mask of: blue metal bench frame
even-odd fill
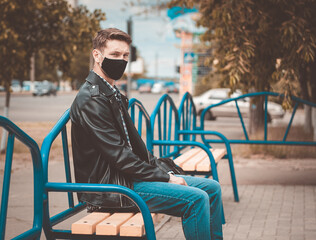
[[[292,113],[291,117],[288,124],[284,135],[282,140],[269,140],[268,137],[268,96],[279,97],[284,97],[284,95],[282,94],[271,92],[257,92],[255,93],[250,93],[242,95],[241,96],[224,100],[216,104],[211,105],[207,107],[202,111],[200,121],[200,127],[196,129],[196,133],[199,134],[201,129],[201,134],[205,129],[204,120],[206,112],[211,109],[229,102],[234,101],[236,106],[237,111],[243,131],[245,139],[228,139],[229,143],[234,144],[254,144],[277,145],[297,145],[314,146],[316,145],[316,141],[287,141],[287,138],[292,125],[293,120],[297,109],[300,104],[307,105],[315,108],[316,104],[301,99],[293,96],[291,98],[295,104]],[[246,129],[243,118],[238,105],[238,100],[243,99],[247,97],[251,98],[252,97],[258,97],[263,95],[264,99],[264,135],[263,140],[255,140],[249,139],[249,135]],[[202,134],[203,140],[206,144],[211,143],[223,143],[223,140],[215,139],[206,139]]]
[[[178,157],[182,148],[183,150],[183,146],[188,147],[192,147],[194,146],[202,148],[208,155],[210,159],[212,168],[212,172],[207,175],[213,174],[213,178],[218,182],[218,176],[215,161],[212,154],[208,148],[204,144],[192,141],[179,140],[178,129],[179,131],[179,122],[177,110],[172,99],[171,99],[169,95],[165,94],[159,100],[150,118],[148,113],[140,101],[134,98],[132,98],[129,102],[130,115],[134,124],[137,122],[136,127],[138,127],[138,132],[142,137],[142,131],[143,119],[145,120],[146,128],[146,142],[148,150],[152,153],[154,152],[154,147],[155,145],[159,146],[159,157]],[[153,130],[155,126],[156,115],[158,120],[157,128],[156,129],[158,133],[158,139],[155,139],[154,132]],[[135,112],[136,106],[138,109],[138,119],[136,119]],[[160,107],[164,105],[163,114],[161,112]],[[190,174],[196,174],[195,170],[194,172],[187,172]],[[169,106],[169,111],[167,111],[167,106]],[[175,119],[175,122],[172,121]]]
[[[208,178],[211,174],[214,180],[218,181],[218,175],[215,160],[209,148],[203,144],[198,142],[184,139],[180,139],[179,131],[180,129],[180,122],[177,109],[172,99],[168,94],[164,94],[159,100],[157,104],[150,117],[151,129],[155,129],[155,125],[158,134],[157,138],[153,133],[148,149],[153,152],[153,148],[156,144],[159,149],[159,157],[178,157],[183,149],[187,147],[197,147],[202,148],[206,152],[209,157],[211,166],[211,172],[205,174]],[[198,173],[195,171],[186,172],[193,175]]]
[[[218,181],[218,176],[215,161],[213,156],[209,149],[204,144],[197,142],[191,141],[179,140],[178,137],[179,124],[177,110],[172,99],[166,94],[161,97],[156,106],[156,107],[151,116],[150,117],[148,113],[142,103],[138,100],[134,98],[129,100],[129,105],[130,115],[133,122],[138,130],[139,135],[144,137],[143,134],[143,121],[145,121],[145,125],[146,129],[145,132],[147,149],[153,154],[153,148],[156,144],[159,148],[159,157],[175,157],[179,156],[182,149],[186,147],[198,147],[204,150],[208,154],[211,164],[211,172],[207,174],[194,171],[186,171],[186,173],[191,174],[197,174],[209,176],[212,175],[214,180]],[[154,139],[154,130],[156,115],[158,120],[158,128],[156,128],[159,136],[159,140]],[[223,225],[225,222],[224,209],[222,213],[223,219]],[[164,106],[163,113],[163,117],[160,110],[161,106]],[[172,127],[175,132],[172,139],[171,133]],[[161,118],[163,118],[163,125],[161,124],[162,122]],[[175,123],[172,119],[176,119]],[[169,111],[166,110],[169,106]]]
[[[295,103],[291,117],[282,140],[267,140],[268,124],[268,96],[281,97],[285,97],[281,94],[270,92],[262,92],[245,94],[238,97],[224,100],[216,104],[211,105],[207,107],[202,111],[200,119],[200,127],[197,126],[197,115],[194,103],[191,95],[187,91],[182,98],[179,108],[179,116],[181,123],[179,134],[182,134],[184,139],[195,141],[197,135],[200,135],[203,142],[206,146],[211,147],[210,143],[224,143],[227,150],[227,156],[224,157],[228,159],[231,173],[231,177],[234,191],[235,201],[238,201],[237,183],[236,182],[231,149],[230,144],[258,144],[291,145],[301,145],[312,146],[316,145],[316,141],[288,141],[286,140],[291,127],[297,109],[300,104],[305,104],[316,108],[316,104],[294,97],[291,98]],[[232,101],[236,102],[235,103],[238,115],[244,133],[245,139],[229,139],[219,132],[206,130],[205,127],[205,114],[211,109]],[[248,97],[257,97],[262,95],[264,98],[264,140],[253,140],[249,139],[242,115],[238,105],[238,100]],[[218,137],[220,139],[206,139],[206,136],[211,134]]]
[[[74,199],[73,192],[116,192],[125,195],[134,201],[138,206],[142,214],[144,221],[146,236],[137,239],[147,239],[156,240],[153,222],[150,212],[146,204],[140,196],[130,189],[122,186],[110,184],[95,184],[73,183],[71,179],[68,144],[66,126],[70,118],[68,109],[62,116],[49,133],[44,140],[41,149],[44,171],[44,213],[43,228],[47,239],[127,239],[136,239],[130,237],[112,236],[85,235],[77,234],[72,234],[70,230],[53,229],[54,226],[81,211],[85,208],[85,204],[83,203],[74,204]],[[52,144],[56,138],[61,133],[63,149],[66,178],[65,182],[48,182],[48,167],[49,155]],[[68,208],[61,212],[51,217],[49,211],[49,201],[48,196],[49,192],[68,192]]]
[[[211,171],[207,172],[187,171],[188,174],[197,175],[203,175],[206,177],[212,176],[214,180],[219,181],[217,169],[217,165],[211,152],[210,151],[211,145],[197,142],[194,134],[192,138],[188,135],[189,130],[183,130],[183,124],[189,127],[191,124],[195,124],[195,119],[189,117],[189,115],[185,112],[181,115],[175,105],[171,97],[167,94],[164,94],[159,100],[151,116],[151,126],[153,130],[156,123],[158,134],[158,140],[153,137],[152,145],[159,145],[159,154],[163,157],[176,157],[179,155],[180,151],[189,146],[194,146],[202,148],[209,156],[211,167]],[[209,135],[215,135],[221,138],[225,143],[227,154],[223,157],[229,159],[230,170],[231,174],[234,197],[234,199],[237,203],[239,199],[238,191],[230,145],[224,135],[214,131],[203,132]],[[183,103],[180,107],[186,108],[194,114],[195,107],[188,108]],[[178,147],[170,151],[169,145],[177,145]],[[170,131],[175,131],[172,135]],[[183,116],[188,116],[188,118],[184,118]],[[175,129],[171,129],[173,125]],[[174,139],[171,139],[173,135]]]
[[[140,136],[144,138],[146,138],[146,143],[147,147],[152,145],[151,143],[152,135],[152,131],[150,121],[150,117],[147,111],[139,100],[133,98],[129,100],[129,104],[128,108],[130,113],[131,118],[137,129]],[[144,137],[143,131],[143,127],[144,123],[146,128],[145,131],[145,135]]]
[[[206,130],[202,129],[200,130],[197,126],[197,114],[195,106],[191,95],[187,91],[182,98],[178,111],[179,118],[180,124],[179,128],[178,133],[184,140],[196,141],[196,136],[200,134],[203,141],[203,144],[207,146],[208,148],[212,148],[210,144],[205,141],[205,135],[210,135],[218,137],[225,146],[227,153],[223,158],[228,160],[231,178],[234,196],[234,200],[239,203],[239,198],[236,178],[233,159],[231,148],[229,141],[222,133],[215,131]]]
[[[5,235],[7,212],[9,196],[11,175],[12,160],[13,156],[14,142],[16,138],[29,148],[32,158],[33,167],[34,203],[33,224],[32,228],[21,234],[13,238],[14,240],[21,239],[40,239],[42,228],[42,221],[43,209],[42,205],[43,187],[43,175],[41,157],[39,148],[37,144],[34,140],[7,118],[0,116],[0,126],[8,131],[8,140],[6,150],[5,165],[3,181],[2,192],[1,206],[0,221],[0,238],[1,240],[5,239]]]

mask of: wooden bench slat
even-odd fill
[[[203,172],[209,172],[211,169],[210,161],[209,158],[207,158],[205,159],[196,165],[196,171]]]
[[[122,225],[127,221],[133,216],[134,216],[134,213],[114,213],[103,221],[99,223],[96,227],[96,235],[118,235],[121,224]]]
[[[199,162],[196,166],[196,171],[205,172],[207,172],[211,170],[211,167],[209,158],[205,158],[203,161]],[[213,156],[216,163],[218,163],[226,153],[226,149],[211,149],[212,151]]]
[[[193,148],[186,152],[181,155],[175,159],[174,160],[177,165],[181,167],[182,167],[183,164],[191,158],[197,154],[201,151],[203,150],[199,148]]]
[[[213,149],[215,150],[211,153],[213,153],[213,157],[214,157],[216,163],[218,163],[220,159],[222,159],[227,153],[226,149]]]
[[[202,150],[192,157],[187,161],[183,163],[182,167],[184,171],[192,171],[196,170],[196,166],[197,164],[205,159],[209,159],[207,153],[204,151]]]
[[[74,234],[94,234],[96,230],[96,225],[111,215],[108,213],[98,212],[94,212],[84,217],[72,224],[71,228],[71,232]]]
[[[120,227],[120,236],[124,236],[139,237],[143,236],[145,232],[144,227],[143,217],[142,217],[141,213],[137,213]],[[156,221],[157,215],[158,214],[151,214],[154,222]]]
[[[93,212],[77,221],[72,224],[71,229],[72,234],[81,234],[90,235],[94,234],[98,235],[115,236],[119,234],[122,236],[140,237],[144,235],[145,231],[143,219],[141,213],[115,213],[111,215],[110,213],[97,212]],[[158,214],[152,213],[151,215],[154,223],[157,222]]]

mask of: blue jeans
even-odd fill
[[[185,180],[189,186],[180,185],[163,182],[134,182],[134,191],[138,193],[144,200],[147,204],[151,212],[162,213],[182,218],[182,225],[185,237],[189,240],[212,240],[223,239],[221,214],[222,208],[221,189],[219,183],[214,180],[200,177],[184,176],[181,175]]]

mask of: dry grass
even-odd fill
[[[314,146],[282,145],[258,145],[254,144],[252,145],[243,145],[233,146],[233,152],[234,156],[253,157],[257,156],[265,158],[272,158],[270,157],[279,158],[315,158],[316,154],[316,147]],[[303,127],[299,126],[295,126],[297,127],[292,127],[287,137],[287,141],[313,141],[312,133],[305,133]],[[282,140],[284,136],[286,129],[285,127],[270,127],[268,133],[268,140]],[[262,140],[263,138],[263,133],[248,137],[251,139]]]
[[[49,132],[55,123],[53,122],[17,122],[16,125],[24,131],[31,137],[36,141],[40,148],[43,141],[45,137]],[[31,161],[31,157],[29,149],[21,142],[16,138],[14,144],[14,148],[13,161],[16,162]],[[54,142],[51,148],[50,157],[51,160],[58,160],[62,154],[62,145],[61,136],[59,135]],[[70,137],[70,123],[67,124],[68,145],[71,146]],[[0,153],[0,160],[3,164],[5,155]],[[0,136],[2,136],[2,128],[0,128]],[[71,150],[70,153],[71,155]]]

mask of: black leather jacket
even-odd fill
[[[149,153],[144,143],[138,133],[127,111],[128,101],[126,97],[122,96],[123,105],[122,110],[133,151],[129,148],[119,109],[119,105],[113,93],[98,75],[91,71],[76,97],[71,107],[70,114],[72,125],[71,129],[72,143],[72,147],[76,182],[81,183],[99,183],[123,185],[132,189],[133,187],[132,181],[161,181],[165,182],[169,181],[169,175],[165,172],[159,169],[155,164],[156,158]],[[118,194],[108,193],[80,193],[78,196],[80,201],[89,203],[92,205],[107,208],[127,208],[133,206],[133,203],[126,198]]]

